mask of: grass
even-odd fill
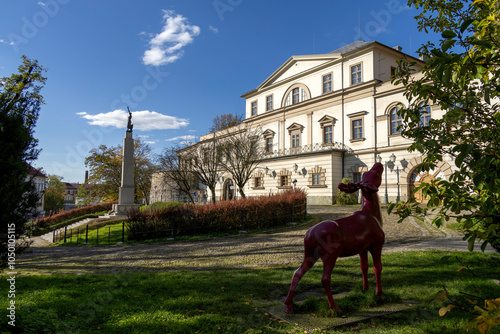
[[[16,328],[26,333],[252,333],[304,333],[304,329],[272,318],[264,312],[270,307],[278,305],[286,295],[295,266],[279,268],[247,270],[179,271],[144,274],[41,276],[17,276],[16,281]],[[365,294],[361,292],[361,276],[357,257],[339,261],[332,274],[332,285],[334,292],[345,291],[355,292],[335,301],[348,314],[367,304],[382,304],[410,298],[422,304],[419,308],[332,330],[317,331],[325,333],[359,332],[364,333],[449,333],[455,334],[465,332],[467,319],[472,318],[470,314],[454,309],[444,317],[439,317],[437,313],[440,306],[433,301],[435,295],[444,285],[453,296],[458,296],[461,291],[488,298],[500,298],[500,286],[490,279],[499,277],[500,259],[499,254],[467,253],[451,253],[431,251],[384,254],[383,284],[386,301],[374,297],[374,277],[370,269],[370,289]],[[325,296],[310,297],[302,304],[298,303],[294,312],[307,314],[328,313]],[[322,266],[318,264],[305,275],[298,286],[297,295],[321,287]],[[13,330],[7,324],[8,319],[3,315],[0,319],[0,330]],[[0,286],[1,291],[8,291],[6,276],[2,276]],[[5,310],[8,305],[8,298],[0,298],[0,309]],[[457,271],[461,264],[468,264],[473,271],[465,270]],[[500,333],[498,326],[491,333]],[[496,275],[486,275],[492,271],[497,271]],[[453,255],[445,260],[444,255]]]

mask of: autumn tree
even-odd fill
[[[35,128],[41,106],[44,102],[40,92],[45,83],[46,79],[42,74],[46,70],[35,61],[22,56],[22,64],[18,68],[18,73],[0,79],[0,174],[2,178],[0,185],[0,267],[7,266],[8,244],[6,239],[14,234],[17,240],[24,234],[27,217],[36,207],[39,196],[34,187],[33,180],[27,177],[30,163],[37,159],[39,152],[37,148],[38,142],[34,136]],[[17,247],[19,251],[24,247]]]
[[[405,95],[410,104],[402,107],[399,112],[403,119],[402,135],[415,141],[408,150],[420,152],[425,157],[421,169],[430,170],[447,156],[453,157],[456,167],[449,180],[438,179],[430,183],[424,183],[419,187],[429,200],[425,209],[410,201],[395,206],[396,211],[403,219],[411,214],[425,214],[432,209],[437,215],[433,222],[439,226],[454,217],[461,223],[471,251],[477,238],[482,240],[481,250],[489,243],[500,252],[500,114],[499,110],[500,82],[500,9],[498,0],[452,1],[411,0],[408,4],[421,11],[417,18],[419,29],[440,34],[441,38],[436,44],[428,42],[419,49],[419,53],[426,61],[419,74],[414,75],[414,62],[402,61],[397,75],[393,80],[395,84],[401,84],[406,88]],[[428,123],[421,121],[421,101],[437,105],[443,112],[442,118],[433,118]]]
[[[221,138],[218,145],[222,157],[221,161],[221,165],[224,171],[229,171],[233,179],[239,190],[241,197],[245,199],[244,187],[253,174],[264,154],[264,148],[263,144],[262,131],[260,127],[252,127],[242,124],[225,130],[220,134]]]
[[[44,208],[45,211],[49,211],[56,212],[62,209],[64,205],[64,201],[66,186],[62,181],[62,177],[54,175],[47,176],[47,188],[45,189]]]
[[[230,114],[224,114],[216,116],[213,120],[213,123],[209,130],[211,134],[220,131],[225,130],[232,127],[237,126],[241,124],[243,120],[243,116],[241,115],[236,115],[232,114],[228,113]]]
[[[88,183],[90,186],[90,196],[94,202],[110,201],[114,201],[118,199],[119,188],[121,185],[121,178],[123,154],[123,149],[121,145],[109,148],[105,145],[102,145],[97,148],[92,149],[89,156],[85,159],[85,164],[89,169],[89,176]],[[134,142],[134,182],[136,189],[136,202],[143,200],[147,203],[149,202],[149,193],[151,185],[151,178],[154,171],[154,166],[152,162],[151,149],[148,145],[137,139]]]
[[[93,199],[91,197],[89,193],[88,186],[87,184],[81,184],[75,197],[76,201],[76,204],[80,206],[87,206],[92,204],[93,203]]]
[[[189,159],[190,165],[192,171],[200,182],[207,186],[211,193],[212,202],[216,202],[216,194],[215,190],[218,179],[223,173],[221,162],[221,149],[219,146],[221,141],[216,134],[213,134],[212,138],[206,140],[198,143],[185,150],[183,150],[181,154],[184,159]]]
[[[191,159],[188,157],[183,157],[182,151],[186,148],[176,145],[164,148],[161,154],[157,156],[157,172],[160,172],[164,180],[167,185],[176,189],[187,195],[192,203],[194,203],[193,191],[197,188],[197,179],[195,174],[193,173],[192,168]]]

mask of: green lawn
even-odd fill
[[[24,329],[24,333],[253,333],[304,333],[304,329],[272,318],[265,313],[269,308],[280,304],[279,300],[287,294],[294,267],[252,270],[179,271],[148,274],[41,276],[17,276],[16,281],[16,329]],[[403,299],[410,299],[422,304],[415,309],[332,330],[317,332],[406,333],[464,333],[466,328],[466,320],[474,316],[455,308],[442,319],[438,315],[439,305],[433,302],[434,296],[444,285],[453,296],[458,296],[461,291],[474,295],[490,298],[500,298],[500,286],[491,279],[500,277],[500,256],[477,253],[451,253],[461,258],[460,263],[453,259],[441,260],[448,252],[412,252],[388,254],[383,257],[384,268],[383,275],[384,292],[389,298],[381,301],[374,297],[374,276],[370,269],[370,290],[366,293],[361,292],[361,277],[357,258],[339,261],[333,272],[332,281],[334,292],[355,291],[350,295],[336,301],[349,315],[360,307],[369,304],[389,303]],[[295,311],[313,316],[327,314],[326,297],[322,296],[308,299],[303,305],[297,305]],[[318,263],[300,282],[297,293],[320,288],[322,266]],[[8,318],[0,317],[0,329],[4,331],[14,329],[7,325]],[[6,276],[1,276],[0,291],[8,291]],[[0,298],[0,308],[5,311],[9,300]],[[460,264],[469,264],[474,271],[459,270]],[[490,333],[500,333],[498,326]]]

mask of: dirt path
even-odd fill
[[[122,273],[127,272],[150,272],[186,269],[195,270],[217,268],[241,268],[256,267],[261,268],[286,265],[298,265],[302,261],[303,251],[303,237],[308,227],[304,225],[271,234],[239,236],[198,241],[175,241],[166,243],[106,246],[98,247],[89,246],[75,247],[32,247],[29,252],[18,257],[16,269],[20,275],[45,274]],[[437,230],[429,225],[407,220],[398,225],[396,216],[388,216],[383,209],[386,242],[384,252],[402,251],[424,249],[467,250],[467,244],[457,235],[447,230]],[[319,216],[321,220],[335,219],[349,215],[360,207],[342,208],[330,207],[312,207],[308,209],[309,213]]]

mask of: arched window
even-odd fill
[[[431,109],[429,105],[425,102],[421,102],[418,106],[420,111],[420,120],[419,125],[422,126],[428,126],[431,118]]]
[[[290,105],[297,104],[304,101],[308,100],[310,98],[310,94],[308,89],[306,85],[301,84],[297,84],[288,89],[286,93],[284,104],[285,107]]]
[[[390,114],[390,134],[396,134],[401,132],[401,128],[400,127],[402,124],[402,117],[398,114],[399,108],[395,107],[391,109]]]

